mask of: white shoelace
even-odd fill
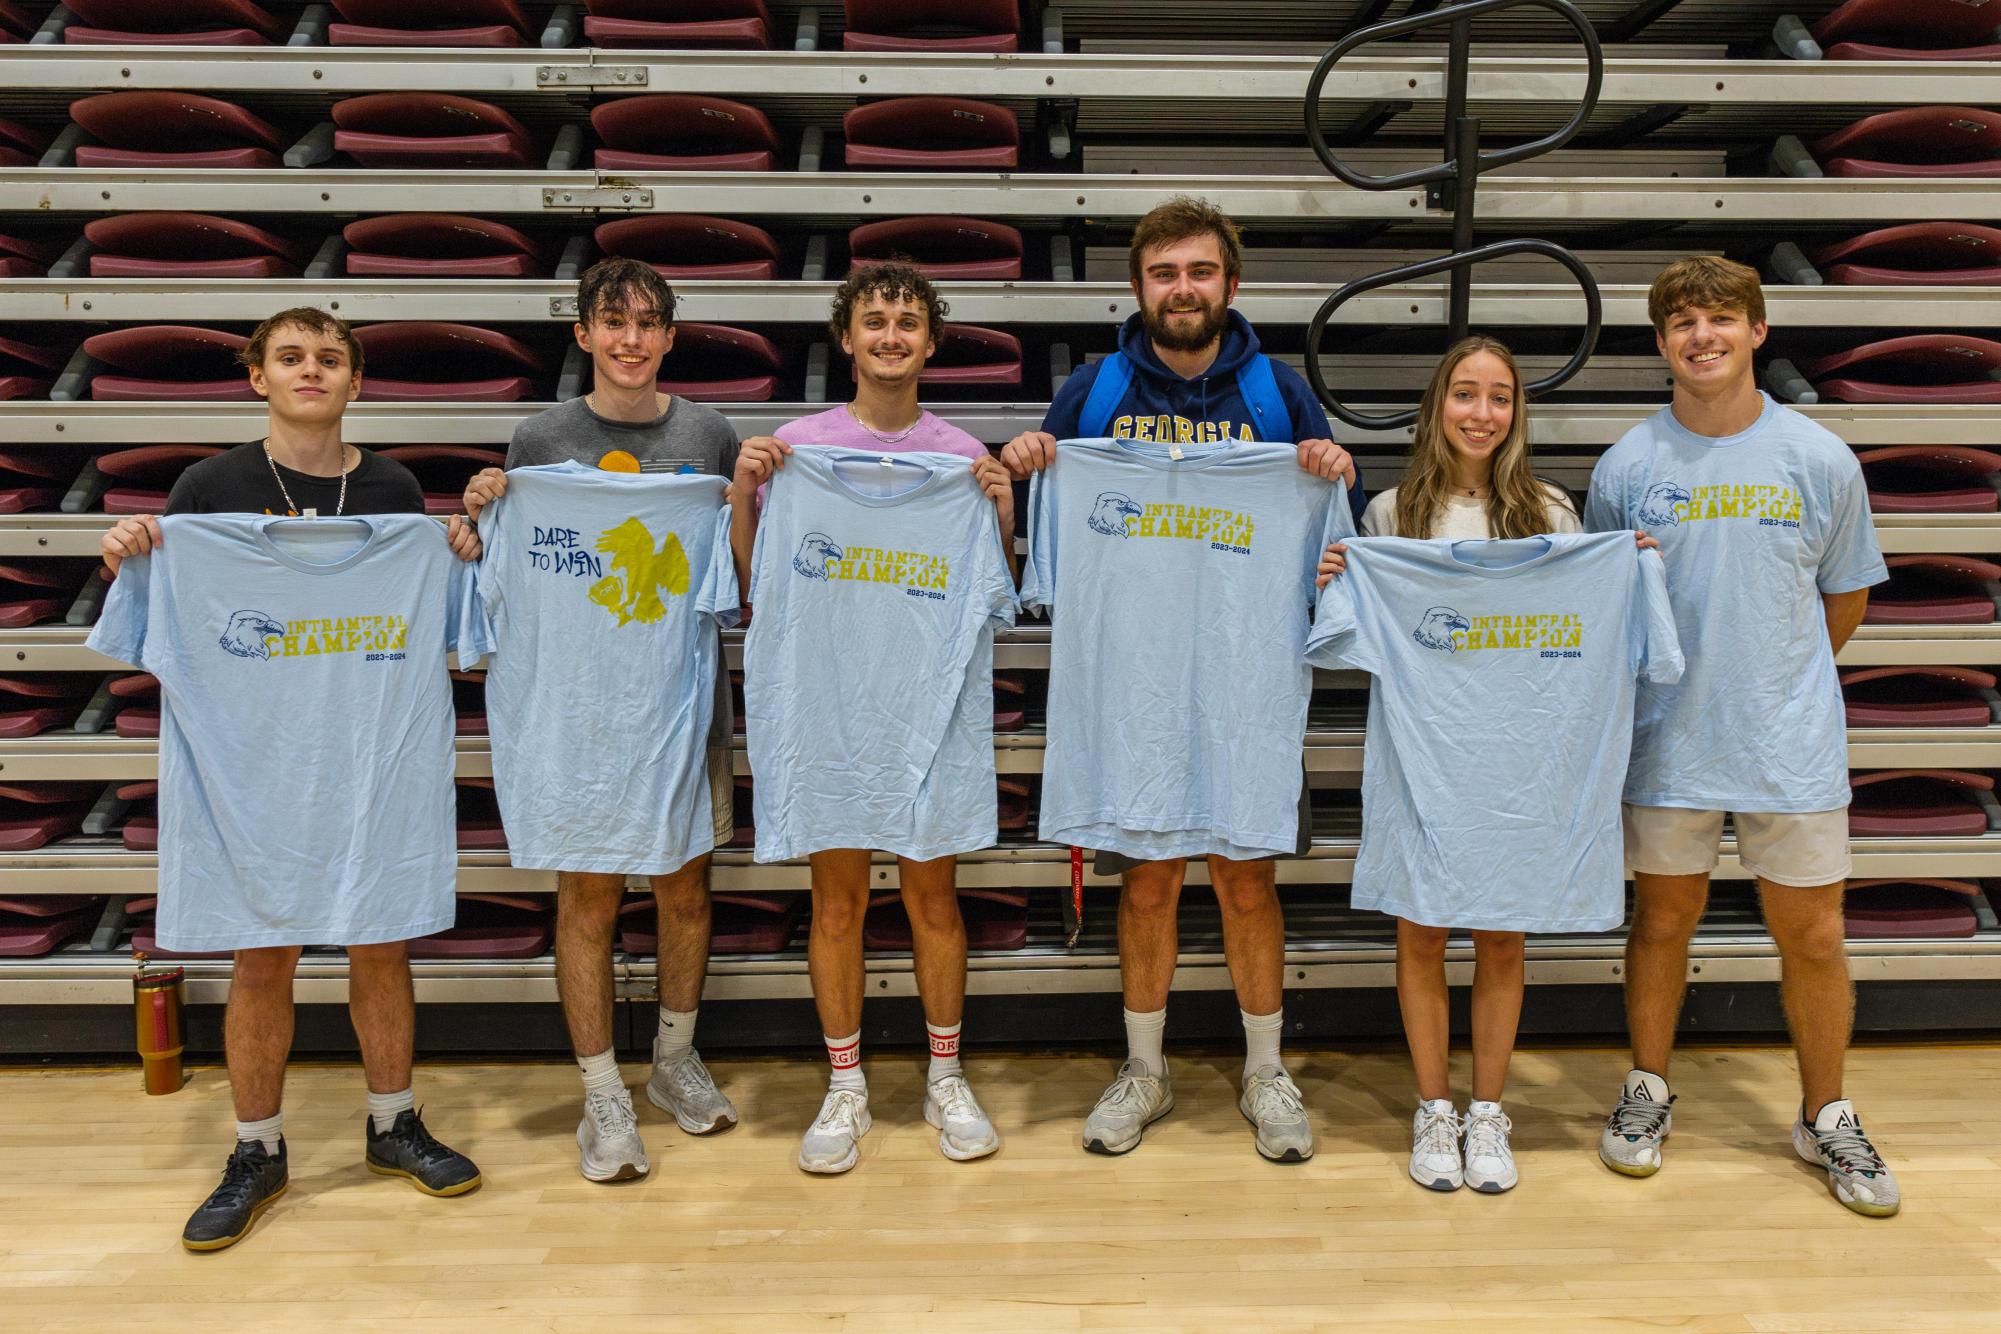
[[[1293,1120],[1304,1115],[1302,1096],[1296,1086],[1286,1077],[1268,1080],[1254,1080],[1250,1091],[1253,1114],[1259,1121]]]
[[[1414,1137],[1416,1150],[1420,1156],[1458,1158],[1461,1123],[1456,1111],[1448,1109],[1441,1112],[1427,1112],[1418,1124]]]
[[[587,1100],[587,1107],[601,1135],[607,1136],[629,1134],[636,1131],[636,1113],[627,1099],[606,1093],[592,1093]]]
[[[865,1103],[865,1095],[852,1090],[834,1090],[829,1093],[812,1128],[813,1133],[834,1133],[842,1131],[852,1134],[858,1124],[860,1111]]]
[[[1476,1157],[1511,1159],[1508,1135],[1511,1130],[1511,1122],[1504,1114],[1468,1115],[1462,1124],[1466,1143],[1465,1157],[1470,1160]]]
[[[982,1114],[966,1079],[961,1076],[947,1076],[934,1083],[930,1087],[933,1098],[939,1105],[942,1118],[948,1121],[955,1119],[968,1120],[980,1119]]]
[[[699,1094],[714,1091],[714,1082],[697,1054],[690,1052],[669,1069],[670,1078],[680,1091],[686,1094]]]

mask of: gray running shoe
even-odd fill
[[[698,1054],[691,1050],[680,1060],[671,1065],[660,1064],[656,1039],[656,1058],[646,1089],[648,1100],[661,1109],[672,1114],[681,1129],[690,1134],[699,1135],[734,1127],[738,1120],[737,1110],[727,1096],[720,1092]]]
[[[1254,1125],[1256,1150],[1266,1159],[1277,1162],[1302,1162],[1312,1157],[1315,1149],[1313,1133],[1305,1111],[1301,1092],[1281,1067],[1265,1065],[1245,1079],[1239,1105],[1240,1112]]]
[[[1000,1148],[1000,1139],[990,1120],[972,1093],[966,1079],[960,1075],[950,1075],[928,1084],[924,1108],[925,1121],[939,1132],[940,1151],[952,1161],[968,1161],[990,1155]]]
[[[628,1090],[622,1087],[613,1092],[587,1092],[584,1113],[576,1134],[580,1154],[580,1171],[586,1179],[596,1182],[617,1182],[646,1176],[649,1167]]]
[[[1812,1127],[1797,1119],[1793,1131],[1793,1144],[1801,1159],[1825,1168],[1831,1192],[1839,1202],[1856,1213],[1871,1217],[1890,1217],[1900,1210],[1900,1194],[1896,1180],[1868,1138],[1849,1100],[1843,1099],[1825,1104]]]
[[[1460,1120],[1449,1099],[1432,1102],[1420,1102],[1413,1117],[1412,1146],[1408,1170],[1412,1179],[1428,1189],[1439,1191],[1458,1190],[1464,1184],[1464,1168],[1460,1139]]]
[[[817,1174],[841,1174],[851,1169],[858,1163],[860,1139],[872,1126],[865,1092],[845,1089],[830,1089],[816,1118],[802,1139],[797,1158],[798,1167],[807,1172]]]
[[[1670,1133],[1673,1096],[1667,1095],[1665,1080],[1637,1069],[1629,1072],[1618,1101],[1601,1133],[1600,1158],[1609,1168],[1624,1175],[1647,1178],[1659,1170],[1663,1162],[1662,1145]]]
[[[1171,1086],[1166,1078],[1153,1076],[1142,1062],[1128,1059],[1087,1118],[1083,1133],[1083,1146],[1088,1151],[1112,1155],[1123,1154],[1137,1146],[1147,1125],[1168,1113],[1174,1107]]]

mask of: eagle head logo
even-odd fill
[[[1087,524],[1093,531],[1122,538],[1128,536],[1127,520],[1143,515],[1143,508],[1129,497],[1116,492],[1105,492],[1097,497]]]
[[[809,578],[825,580],[829,563],[841,559],[844,553],[840,547],[824,534],[815,532],[804,535],[800,548],[792,563],[796,572]]]
[[[267,613],[251,610],[234,612],[219,642],[224,650],[238,657],[268,660],[270,656],[268,639],[284,635],[284,626]]]
[[[1672,481],[1653,484],[1648,490],[1638,510],[1638,518],[1643,525],[1648,527],[1676,525],[1680,521],[1674,507],[1691,499],[1689,491]]]
[[[1454,631],[1463,632],[1470,630],[1470,621],[1460,613],[1448,607],[1434,607],[1427,610],[1413,637],[1420,644],[1433,650],[1457,651],[1452,635]]]

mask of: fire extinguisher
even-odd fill
[[[183,1020],[185,971],[182,967],[150,968],[144,954],[135,954],[137,969],[133,978],[137,1050],[142,1062],[145,1093],[157,1096],[174,1092],[183,1087]]]

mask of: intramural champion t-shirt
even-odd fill
[[[476,575],[479,608],[491,630],[486,700],[496,791],[513,865],[561,871],[666,874],[714,848],[706,753],[719,661],[718,627],[736,624],[739,610],[723,478],[615,473],[571,462],[509,470],[506,493],[479,516],[484,553]]]
[[[1636,677],[1671,683],[1684,669],[1659,557],[1636,549],[1631,532],[1486,541],[1361,538],[1347,542],[1347,569],[1323,592],[1306,653],[1314,666],[1355,668],[1372,673],[1363,776],[1363,839],[1353,878],[1352,904],[1430,926],[1507,931],[1602,931],[1618,926],[1625,912],[1620,800],[1632,730]]]
[[[451,927],[455,908],[454,720],[446,654],[459,644],[458,612],[468,568],[452,554],[439,524],[420,515],[301,519],[224,515],[169,515],[152,555],[124,562],[88,642],[94,650],[152,673],[162,684],[159,778],[158,942],[179,952],[275,946],[372,944],[410,939]]]
[[[1766,398],[1759,419],[1741,434],[1713,439],[1690,432],[1666,407],[1628,432],[1597,464],[1585,508],[1588,529],[1644,529],[1660,542],[1687,670],[1678,684],[1641,686],[1625,799],[1632,804],[1741,812],[1814,812],[1844,808],[1850,802],[1843,703],[1820,595],[1863,590],[1886,579],[1859,465],[1849,447],[1817,423]]]
[[[1325,545],[1354,532],[1344,486],[1301,470],[1294,446],[1247,442],[1178,447],[1128,439],[1067,440],[1031,485],[1030,553],[1023,581],[1022,603],[1052,610],[1047,736],[1040,814],[1041,838],[1150,860],[1209,854],[1244,859],[1294,852],[1311,671],[1303,659],[1318,560]]]
[[[992,505],[960,455],[923,452],[890,455],[801,446],[774,479],[759,527],[752,563],[751,598],[755,611],[745,644],[745,705],[758,861],[777,861],[837,847],[876,849],[921,861],[990,846],[996,839],[997,808],[992,729],[992,639],[996,627],[1013,624],[1016,600]]]

